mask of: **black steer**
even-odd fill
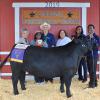
[[[24,56],[24,60],[23,64],[15,62],[10,61],[12,72],[12,80],[14,92],[14,94],[18,94],[18,90],[17,85],[19,79],[20,81],[20,82],[22,90],[25,90],[25,86],[24,82],[25,78],[25,73],[26,71],[36,76],[45,78],[47,79],[56,77],[60,77],[61,82],[60,91],[63,92],[64,92],[64,84],[65,82],[66,89],[66,93],[67,97],[71,97],[70,87],[72,78],[75,74],[77,71],[79,65],[80,59],[81,61],[81,56],[87,52],[89,49],[90,51],[91,46],[90,42],[86,39],[84,40],[75,40],[64,46],[59,47],[47,48],[42,48],[31,46],[28,47],[25,52]],[[0,67],[2,67],[5,62],[6,62],[7,58],[6,59],[3,63],[2,63]],[[10,55],[9,53],[8,57]]]

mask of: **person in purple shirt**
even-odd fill
[[[89,85],[90,89],[91,88],[97,87],[97,83],[96,70],[97,66],[98,54],[98,48],[100,45],[100,38],[96,35],[95,30],[95,28],[93,24],[89,24],[88,27],[88,36],[87,34],[88,39],[90,39],[92,47],[92,50],[87,53],[87,64],[90,78]]]

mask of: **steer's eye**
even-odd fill
[[[86,47],[86,45],[82,44],[82,47]]]

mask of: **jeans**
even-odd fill
[[[90,78],[90,82],[88,83],[93,84],[95,84],[97,81],[96,73],[97,63],[97,59],[99,58],[95,58],[91,57],[92,58],[88,57],[87,58],[87,62],[89,74]]]
[[[82,58],[80,62],[78,70],[79,80],[87,80],[87,64],[85,58]],[[83,68],[83,76],[82,73],[82,66]]]

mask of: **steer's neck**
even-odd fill
[[[85,53],[85,51],[81,49],[80,45],[79,47],[77,46],[76,50],[79,57],[82,57]]]

